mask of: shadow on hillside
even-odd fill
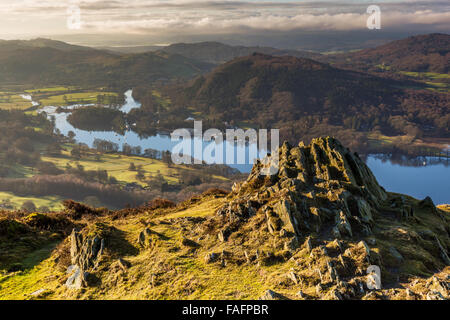
[[[116,228],[113,228],[113,230],[111,234],[110,239],[108,239],[109,244],[108,246],[110,251],[120,256],[131,255],[137,255],[139,252],[138,248],[137,248],[127,240],[125,236],[126,234],[125,232]]]

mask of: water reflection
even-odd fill
[[[436,157],[410,157],[400,154],[378,154],[374,155],[368,155],[363,158],[374,173],[380,184],[389,191],[407,194],[420,199],[430,195],[436,203],[450,203],[450,180],[449,159]],[[124,136],[112,131],[86,131],[74,128],[67,120],[68,113],[57,113],[57,106],[43,107],[40,112],[45,111],[49,117],[54,117],[56,129],[66,136],[71,130],[75,135],[75,141],[93,147],[95,141],[99,139],[117,144],[120,151],[125,143],[133,147],[139,147],[142,152],[146,150],[169,151],[179,142],[171,141],[170,136],[161,134],[149,137],[143,137],[130,130],[126,131]],[[228,165],[242,172],[251,172],[253,160],[248,158],[250,145],[235,145],[234,150],[235,161],[238,154],[246,153],[246,164]],[[141,107],[139,102],[135,101],[130,90],[125,93],[126,103],[119,109],[127,114],[132,109]],[[185,148],[182,150],[189,150],[188,145],[192,144],[190,150],[194,150],[193,145],[200,143],[203,149],[207,148],[212,142],[199,141],[195,140],[184,141]],[[213,163],[213,153],[203,160],[208,163]],[[67,108],[86,107],[82,105],[74,105]],[[227,145],[226,141],[222,146],[226,154]],[[267,153],[263,150],[258,156],[262,157]]]

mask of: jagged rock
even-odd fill
[[[338,258],[341,264],[344,268],[347,268],[347,264],[346,264],[344,259],[342,255],[339,255]]]
[[[446,251],[441,244],[438,238],[435,235],[435,240],[437,245],[442,259],[446,264],[446,265],[450,265],[450,260],[449,256],[448,256]]]
[[[287,275],[288,278],[293,281],[296,286],[298,283],[297,275],[296,275],[294,271],[290,271]]]
[[[260,300],[289,300],[288,298],[283,295],[278,293],[271,290],[267,290],[259,299]]]
[[[117,261],[118,266],[124,271],[124,272],[128,270],[128,269],[131,265],[130,263],[121,258],[120,257]]]
[[[406,292],[407,297],[411,299],[411,298],[415,298],[415,294],[411,289],[407,288],[405,292]]]
[[[322,283],[318,283],[320,284],[317,284],[315,290],[316,288],[316,294],[320,297],[322,294],[325,288],[323,284]]]
[[[67,288],[75,290],[78,290],[86,286],[87,286],[86,276],[86,272],[85,272],[77,265],[71,265],[68,270],[70,275],[65,284]]]
[[[357,246],[358,249],[363,249],[366,255],[370,256],[370,249],[368,245],[367,245],[365,241],[364,242],[363,240],[359,242]]]
[[[329,300],[343,300],[343,298],[341,294],[338,290],[335,289],[331,291],[329,295]]]
[[[148,228],[146,228],[139,234],[138,239],[138,244],[143,248],[147,248],[151,246],[152,242],[152,231]]]
[[[70,250],[71,256],[71,260],[73,265],[78,265],[82,270],[86,270],[97,267],[104,249],[105,245],[105,239],[102,239],[95,235],[93,238],[88,237],[84,238],[82,234],[78,232],[74,229],[70,237],[71,243]]]
[[[247,251],[244,251],[244,255],[246,259],[246,261],[249,265],[251,262],[251,260],[249,255]]]
[[[309,236],[305,242],[305,245],[308,252],[311,252],[313,248],[311,239]]]
[[[430,197],[428,195],[426,198],[420,201],[418,205],[420,208],[429,209],[434,213],[437,214],[438,212],[436,207],[434,203]]]
[[[329,261],[328,260],[327,265],[330,278],[332,281],[336,281],[338,278],[338,274],[336,270],[333,266],[333,264]]]
[[[351,238],[353,235],[352,231],[351,226],[346,216],[343,211],[340,211],[336,216],[336,228],[338,232],[335,231],[335,235],[338,235],[338,239],[342,236],[347,236]]]
[[[428,300],[446,300],[442,294],[439,292],[434,290],[427,293],[426,298]]]
[[[295,237],[292,238],[285,242],[284,247],[285,250],[290,251],[295,251],[299,246],[299,240]]]
[[[442,280],[435,276],[433,276],[428,286],[430,287],[441,294],[444,297],[448,297],[450,293],[450,281],[448,280]]]
[[[386,192],[378,184],[375,178],[363,161],[358,156],[342,146],[337,140],[329,137],[325,138],[314,139],[308,147],[303,144],[293,147],[286,143],[279,148],[279,171],[277,175],[271,176],[266,176],[261,173],[269,167],[271,161],[260,161],[255,164],[247,180],[230,194],[232,200],[217,211],[218,215],[227,216],[229,221],[244,221],[253,215],[257,209],[263,206],[266,214],[268,230],[272,234],[278,236],[281,229],[302,237],[305,233],[320,232],[323,225],[334,218],[336,226],[332,231],[336,238],[354,236],[356,231],[366,235],[371,233],[371,226],[373,222],[373,212],[387,197]],[[326,196],[322,195],[323,189],[329,190]],[[226,237],[218,236],[226,241]]]
[[[86,232],[77,232],[74,228],[69,238],[70,240],[70,252],[72,265],[69,266],[67,270],[69,277],[66,282],[66,286],[70,289],[81,289],[81,288],[89,285],[90,273],[89,271],[93,271],[99,266],[105,247],[105,241],[106,231],[110,230],[109,227],[101,223],[95,223],[93,227]]]

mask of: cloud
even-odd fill
[[[194,33],[198,34],[235,33],[242,33],[268,30],[273,31],[289,32],[295,30],[359,30],[365,28],[368,15],[365,10],[371,2],[363,0],[331,1],[322,0],[309,2],[288,0],[280,1],[250,0],[245,1],[231,0],[214,1],[206,0],[87,0],[18,0],[12,1],[0,0],[0,30],[4,29],[1,21],[14,31],[14,18],[21,22],[16,28],[22,30],[36,31],[36,25],[44,32],[62,33],[66,32],[67,8],[69,4],[80,6],[84,32],[163,33]],[[439,30],[450,30],[450,4],[446,1],[386,0],[378,2],[382,11],[382,28],[404,28],[409,25],[422,25]]]

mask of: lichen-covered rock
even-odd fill
[[[70,237],[71,247],[70,245],[71,260],[73,265],[78,265],[82,270],[86,270],[97,267],[101,256],[105,247],[105,239],[103,239],[98,236],[90,237],[86,237],[82,235],[84,234],[78,232],[74,229]]]
[[[90,228],[82,232],[78,232],[74,228],[69,238],[70,240],[70,250],[71,264],[67,270],[69,277],[66,282],[66,286],[70,289],[79,289],[89,285],[88,279],[90,275],[89,271],[93,271],[99,266],[105,247],[105,241],[107,226],[103,224],[99,223]]]

